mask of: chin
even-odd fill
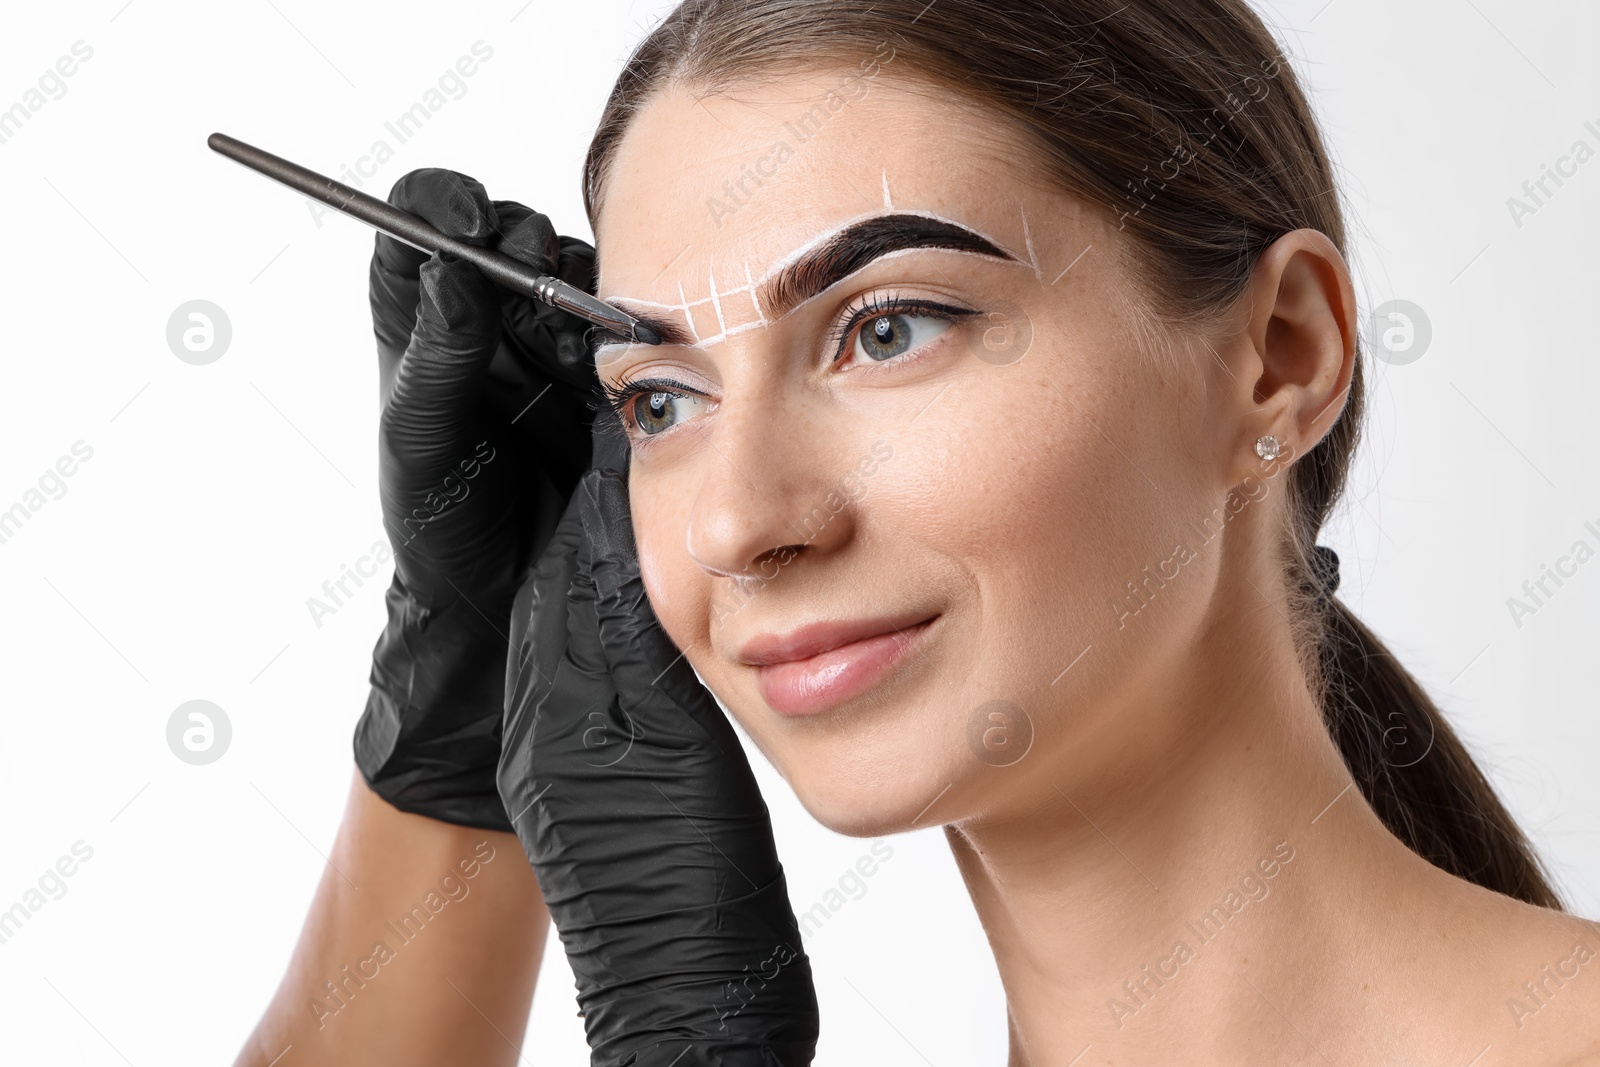
[[[929,811],[930,802],[943,791],[949,778],[914,772],[903,754],[893,759],[808,761],[805,767],[788,766],[784,775],[804,808],[817,822],[836,833],[857,838],[878,837],[910,830],[918,817]],[[924,768],[938,761],[918,760]],[[947,792],[940,801],[950,799]]]

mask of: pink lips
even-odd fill
[[[822,712],[863,693],[887,676],[906,656],[912,646],[938,617],[917,613],[909,616],[811,624],[786,634],[763,634],[747,642],[738,653],[740,661],[756,667],[761,695],[774,710],[789,717]]]

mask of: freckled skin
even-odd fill
[[[1192,378],[1152,382],[1133,343],[1132,274],[1118,262],[1115,220],[1064,193],[1022,187],[995,143],[957,110],[880,87],[836,118],[717,229],[704,206],[738,156],[733,147],[683,159],[678,142],[732,146],[769,142],[784,107],[661,100],[628,131],[601,224],[602,293],[670,304],[710,298],[713,265],[719,290],[732,289],[824,230],[882,207],[884,171],[897,209],[935,212],[965,224],[1025,258],[1030,237],[1039,268],[948,250],[920,250],[883,259],[774,324],[736,334],[701,351],[636,349],[606,366],[607,378],[680,375],[685,385],[713,387],[718,406],[645,443],[633,459],[632,502],[647,587],[664,627],[821,821],[852,834],[901,829],[950,781],[941,814],[999,800],[965,781],[987,776],[966,745],[967,713],[996,697],[1031,706],[1043,721],[1095,704],[1107,710],[1138,686],[1144,641],[1195,616],[1200,588],[1173,595],[1191,603],[1050,693],[1050,683],[1083,646],[1117,621],[1111,607],[1128,575],[1167,552],[1175,516],[1206,511],[1226,489],[1223,471],[1169,462],[1201,419],[1178,391],[1199,388]],[[884,615],[915,607],[943,615],[924,652],[881,689],[824,716],[791,721],[764,709],[751,669],[734,661],[741,642],[816,619]],[[993,319],[956,320],[917,363],[831,366],[826,331],[854,297],[888,288],[1026,322],[1033,339],[1022,359],[998,365],[978,357]],[[741,609],[715,624],[711,603],[738,604],[731,580],[708,571],[757,574],[760,554],[787,543],[807,546]],[[852,486],[859,498],[835,515],[828,501],[878,442],[893,454]],[[628,177],[670,157],[645,198],[629,194]],[[692,321],[703,337],[717,325],[700,304]],[[829,517],[808,541],[806,517],[820,507]],[[1039,743],[1068,744],[1066,730],[1040,730]],[[615,252],[605,241],[611,233],[629,235]],[[1133,468],[1159,473],[1157,489]],[[1000,182],[1016,195],[987,195]]]
[[[618,149],[597,228],[601,296],[659,305],[713,344],[605,351],[603,381],[664,377],[701,394],[663,434],[636,434],[629,493],[646,590],[666,631],[819,822],[861,836],[943,824],[1006,983],[1013,1065],[1147,1063],[1228,1064],[1263,1062],[1467,1062],[1491,1043],[1479,1066],[1568,1060],[1582,1049],[1580,1019],[1600,1017],[1600,971],[1517,1029],[1504,1008],[1511,991],[1596,928],[1466,884],[1423,861],[1387,832],[1352,784],[1298,666],[1276,544],[1285,520],[1284,472],[1335,424],[1349,386],[1359,325],[1347,268],[1326,236],[1293,230],[1261,254],[1242,300],[1210,321],[1180,328],[1157,317],[1114,212],[1041,182],[1014,132],[943,93],[883,74],[770,174],[745,205],[716,218],[707,201],[840,78],[823,70],[724,95],[663,91],[633,120]],[[817,715],[785,718],[769,707],[738,649],[752,637],[813,622],[905,614],[938,615],[903,667],[863,695]],[[825,232],[888,207],[933,213],[983,233],[1021,263],[944,249],[887,256],[778,319],[731,295]],[[836,364],[828,332],[862,297],[889,292],[977,310],[917,348],[880,363],[855,354]],[[1278,842],[1295,856],[1272,886],[1129,1021],[1107,1005]],[[1010,763],[971,740],[978,710],[997,699],[1017,706],[1032,729],[1031,748]],[[1020,359],[1002,356],[1007,321],[1031,338]],[[1268,432],[1286,446],[1283,460],[1265,464],[1252,448]],[[1194,525],[1228,514],[1215,537],[1195,543]]]

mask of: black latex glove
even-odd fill
[[[386,596],[388,623],[374,650],[369,701],[353,736],[356,761],[370,788],[400,809],[477,828],[511,829],[496,788],[510,612],[521,575],[548,541],[591,454],[592,403],[596,381],[585,337],[590,323],[486,280],[475,266],[446,253],[427,254],[379,233],[369,272],[371,312],[381,362],[380,487],[385,526],[395,557],[395,576]],[[431,168],[409,172],[391,190],[389,203],[420,216],[446,234],[499,250],[593,293],[595,252],[585,242],[556,235],[547,217],[512,201],[490,201],[478,181],[456,172]]]
[[[500,782],[501,797],[530,859],[574,972],[594,1067],[798,1067],[812,1062],[820,1023],[809,961],[802,946],[763,800],[733,727],[657,622],[642,585],[628,503],[625,441],[618,446],[613,414],[604,411],[597,422],[596,465],[580,483],[548,548],[515,598]]]

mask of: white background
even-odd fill
[[[0,551],[0,648],[4,648],[0,910],[12,905],[79,839],[94,855],[0,952],[0,1058],[9,1063],[213,1064],[229,1062],[278,982],[342,809],[372,645],[382,625],[386,569],[318,628],[305,601],[383,537],[375,488],[376,366],[365,288],[372,231],[331,214],[317,225],[303,200],[207,150],[205,136],[218,129],[330,174],[351,163],[480,38],[494,56],[364,187],[378,196],[412,167],[450,166],[551,215],[563,231],[589,238],[579,192],[580,162],[618,68],[632,44],[670,4],[635,0],[349,4],[254,0],[223,4],[109,0],[8,8],[0,41],[0,107],[9,107],[80,38],[94,54],[0,151],[5,217],[1,510],[14,504],[80,439],[94,454]],[[1263,10],[1290,49],[1326,126],[1351,208],[1363,309],[1397,298],[1421,305],[1432,322],[1432,347],[1410,365],[1372,364],[1372,416],[1352,491],[1324,537],[1345,559],[1343,594],[1444,704],[1579,910],[1600,917],[1599,562],[1590,562],[1519,628],[1505,602],[1600,519],[1594,396],[1600,384],[1594,317],[1600,160],[1591,161],[1518,227],[1505,202],[1580,138],[1600,150],[1600,13],[1592,5],[1551,0],[1286,0]],[[1002,1064],[1004,1002],[986,945],[939,832],[893,839],[894,857],[809,941],[825,1020],[819,1064]],[[753,749],[798,913],[819,899],[870,845],[816,827]],[[529,1026],[529,1063],[587,1063],[566,964],[553,937]],[[219,703],[233,723],[231,748],[208,767],[180,763],[164,739],[169,714],[196,697]],[[206,367],[179,362],[164,339],[172,310],[195,297],[220,304],[234,327],[225,357]]]

